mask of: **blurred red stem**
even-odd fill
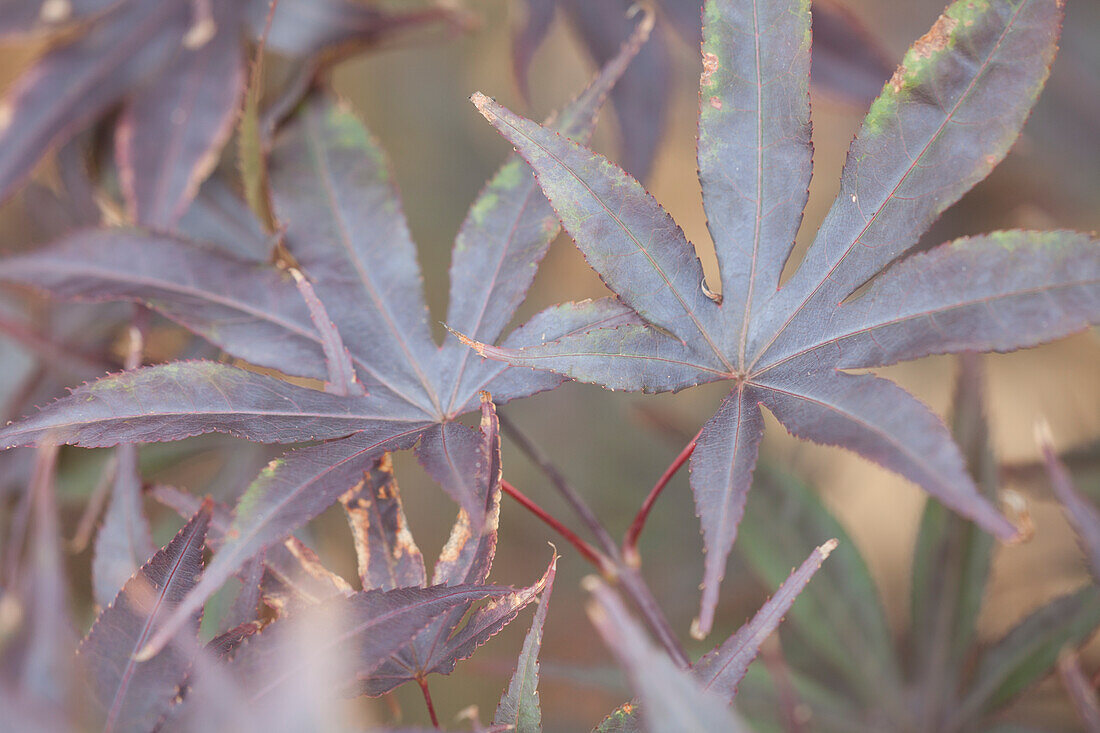
[[[601,572],[605,572],[611,565],[610,561],[598,551],[574,533],[557,519],[517,489],[506,480],[502,480],[501,485],[503,492],[509,495],[558,533],[578,550],[585,559],[598,568]]]
[[[579,492],[575,490],[553,463],[532,440],[525,435],[521,429],[501,412],[498,416],[501,428],[524,454],[539,468],[570,506],[579,518],[589,529],[607,556],[614,557],[618,554],[618,547],[606,529],[583,499]]]
[[[623,554],[627,561],[633,563],[637,561],[637,543],[651,509],[662,492],[671,479],[683,466],[691,456],[702,431],[700,430],[676,457],[658,480],[643,503],[624,538],[623,545]]]
[[[417,677],[417,681],[422,691],[432,724],[437,729],[441,728],[438,719],[432,700],[426,679],[422,677]]]

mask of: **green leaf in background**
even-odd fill
[[[933,499],[928,499],[922,517],[913,560],[911,598],[911,635],[914,671],[920,689],[917,713],[926,725],[933,725],[957,693],[960,672],[975,636],[975,629],[989,575],[994,540],[991,536],[958,516]],[[952,431],[978,487],[987,498],[994,500],[998,486],[997,466],[989,442],[989,430],[985,414],[983,371],[979,355],[970,353],[960,356],[953,403]]]
[[[804,559],[809,548],[829,538],[838,538],[839,545],[793,606],[781,633],[792,638],[791,647],[805,652],[805,665],[795,665],[819,679],[835,671],[833,684],[842,686],[855,701],[883,706],[889,701],[899,699],[902,693],[901,676],[889,629],[874,582],[853,541],[806,484],[790,475],[764,463],[759,474],[760,490],[751,492],[738,546],[743,558],[766,585],[775,587]]]
[[[968,724],[978,716],[996,710],[1032,684],[1042,679],[1054,668],[1061,650],[1067,646],[1076,647],[1085,641],[1100,623],[1100,591],[1092,584],[1072,593],[1058,598],[1028,616],[990,649],[981,659],[969,693],[948,722],[951,730],[966,730]]]

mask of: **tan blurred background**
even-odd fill
[[[335,86],[356,108],[389,153],[422,261],[429,304],[437,321],[444,318],[450,243],[470,201],[510,150],[466,100],[477,89],[530,116],[541,117],[581,88],[594,69],[560,15],[531,70],[532,107],[522,104],[511,74],[509,27],[522,18],[523,4],[496,0],[468,0],[483,22],[475,32],[441,43],[407,45],[344,63],[335,72]],[[1063,55],[1020,143],[1003,165],[935,228],[939,240],[994,228],[1035,227],[1100,228],[1100,94],[1095,77],[1100,67],[1100,13],[1092,0],[1070,0]],[[587,385],[570,385],[503,409],[536,439],[584,494],[615,535],[622,534],[656,477],[714,410],[724,391],[713,386],[657,397],[608,393]],[[626,696],[607,655],[584,616],[578,581],[589,570],[575,552],[506,498],[495,580],[526,584],[542,571],[554,540],[563,554],[544,642],[542,700],[548,731],[587,730]],[[909,564],[924,495],[915,486],[846,452],[795,441],[769,416],[762,458],[790,467],[812,484],[848,529],[872,569],[895,631],[907,625]],[[1024,462],[1037,456],[1031,433],[1036,420],[1048,419],[1060,450],[1100,439],[1100,341],[1090,332],[1027,352],[985,357],[994,448],[1005,462]],[[981,621],[982,639],[995,638],[1038,604],[1089,580],[1071,533],[1042,482],[1012,486],[1026,497],[1037,529],[1034,541],[999,550]],[[669,126],[649,187],[685,230],[711,273],[714,265],[695,174],[694,144],[699,52],[674,37],[670,45],[676,66]],[[677,477],[658,505],[642,541],[644,570],[675,628],[684,637],[697,608],[702,546],[685,473]],[[430,680],[438,709],[445,720],[473,701],[487,719],[510,672],[530,615],[526,615],[450,677]],[[829,206],[849,142],[863,111],[816,94],[813,100],[815,173],[800,242],[804,245]],[[933,23],[943,5],[935,0],[846,0],[896,58]],[[564,236],[552,247],[519,320],[552,303],[607,292]],[[455,509],[406,453],[396,460],[412,528],[428,558],[440,548]],[[881,370],[944,415],[949,407],[955,360],[939,356]],[[767,595],[735,557],[724,585],[716,632],[709,643],[691,645],[697,655],[744,621]],[[574,526],[579,527],[539,473],[506,441],[505,477]],[[1027,697],[1022,719],[1073,724],[1059,686],[1049,681]],[[336,515],[329,515],[316,535],[326,557],[353,577],[349,536]],[[607,108],[593,146],[615,158],[617,137],[613,111]],[[423,720],[419,691],[405,690],[397,695],[410,720]],[[0,212],[5,246],[21,224],[17,203]],[[0,74],[5,82],[18,70],[20,50],[0,55]],[[1100,647],[1094,644],[1085,669],[1100,667]],[[198,471],[188,486],[204,491]],[[827,538],[806,538],[807,548]]]

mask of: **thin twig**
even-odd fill
[[[580,552],[583,557],[591,563],[604,574],[615,565],[612,561],[589,544],[532,500],[517,489],[506,480],[502,480],[501,485],[503,492],[512,497],[529,511],[557,532]]]
[[[118,467],[118,461],[117,454],[112,454],[102,468],[100,475],[82,514],[73,537],[68,544],[69,551],[74,554],[78,554],[84,551],[90,542],[95,531],[97,519],[101,514],[109,498]]]
[[[618,557],[618,547],[606,529],[580,495],[569,483],[537,445],[530,440],[513,422],[502,413],[498,413],[499,422],[502,429],[516,445],[547,477],[577,515],[593,534],[608,556]]]
[[[673,631],[646,583],[637,568],[620,561],[617,571],[616,581],[619,586],[630,598],[648,625],[678,667],[686,669],[690,666],[690,661],[683,647]]]
[[[501,428],[525,455],[545,474],[599,541],[605,551],[598,556],[603,558],[602,562],[594,562],[608,580],[615,583],[629,596],[649,627],[675,662],[684,669],[689,666],[688,657],[638,570],[637,565],[625,562],[620,548],[578,493],[557,469],[548,457],[512,422],[498,412]],[[543,512],[539,516],[556,528],[561,524]]]
[[[627,532],[623,542],[622,551],[625,561],[636,567],[640,562],[637,551],[637,542],[651,509],[662,492],[671,479],[687,461],[694,451],[697,442],[702,431],[700,430],[676,457],[658,480],[644,501]]]
[[[439,730],[440,726],[438,719],[432,700],[426,679],[422,677],[416,677],[417,681],[422,691],[423,695],[430,717],[432,723],[435,728]]]
[[[88,371],[100,372],[109,370],[111,366],[108,361],[58,342],[36,333],[30,326],[8,318],[0,318],[0,333],[14,340],[50,367],[66,367],[79,374]]]

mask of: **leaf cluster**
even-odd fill
[[[921,233],[1007,155],[1046,79],[1061,30],[1061,0],[957,0],[910,50],[879,92],[881,55],[857,23],[832,3],[669,0],[627,16],[618,3],[530,0],[512,59],[520,80],[559,7],[600,67],[589,85],[541,125],[475,93],[473,104],[516,150],[477,195],[453,242],[445,339],[433,337],[415,246],[383,151],[348,105],[327,89],[321,72],[347,53],[380,44],[402,29],[466,17],[443,6],[396,12],[347,0],[46,0],[0,9],[0,37],[47,37],[46,50],[0,102],[0,198],[6,197],[55,148],[60,187],[26,189],[51,244],[0,260],[0,280],[15,293],[122,306],[100,318],[63,311],[43,330],[0,315],[0,324],[42,362],[4,408],[14,420],[73,381],[90,380],[29,416],[0,428],[0,448],[31,446],[12,484],[24,485],[0,575],[26,622],[6,638],[0,704],[20,728],[67,729],[85,718],[109,730],[347,728],[334,696],[380,696],[414,682],[438,728],[427,680],[453,670],[537,600],[531,627],[488,730],[541,731],[538,659],[558,557],[526,588],[490,584],[504,492],[518,498],[596,564],[585,611],[636,695],[596,731],[797,729],[800,699],[820,730],[989,730],[1018,695],[1057,665],[1086,721],[1097,707],[1073,653],[1100,624],[1100,596],[1092,584],[1042,607],[988,648],[974,642],[995,539],[1018,540],[1027,528],[1001,514],[975,352],[1016,350],[1064,336],[1100,321],[1100,248],[1093,234],[1015,230],[962,238],[913,255]],[[731,390],[648,498],[621,548],[558,473],[547,471],[598,541],[595,549],[503,479],[497,405],[556,388],[568,379],[652,394],[723,381]],[[914,555],[910,629],[893,640],[863,557],[811,490],[786,474],[757,464],[766,408],[796,437],[847,448],[905,477],[930,493]],[[737,631],[692,664],[640,574],[636,537],[661,489],[687,456],[705,548],[697,639],[711,632],[733,543],[774,595]],[[720,276],[708,284],[692,243],[639,180],[650,170],[667,103],[669,25],[690,41],[702,37],[697,167]],[[157,551],[145,512],[141,444],[181,441],[216,432],[266,446],[231,462],[251,478],[232,506],[168,485],[147,492],[187,520],[174,539]],[[69,618],[55,491],[59,444],[111,449],[75,545],[94,542],[90,589],[99,611],[72,664],[77,635]],[[812,170],[810,114],[811,45],[815,82],[853,100],[875,98],[850,150],[836,199],[802,259],[793,258]],[[544,255],[563,227],[612,294],[550,307],[508,332]],[[390,454],[409,449],[459,513],[430,577],[407,522]],[[864,370],[940,353],[963,353],[952,428],[901,387]],[[333,573],[296,533],[338,503],[354,538],[358,579]],[[1051,480],[1094,565],[1100,564],[1100,519],[1045,443]],[[624,146],[622,167],[586,147],[605,99],[615,104]],[[150,335],[168,322],[201,338],[164,360],[149,354]],[[292,58],[295,71],[265,95],[268,51]],[[788,613],[783,639],[789,665],[768,652],[762,670],[749,666]],[[216,168],[236,124],[238,171]],[[236,589],[225,604],[209,602],[221,588]]]

